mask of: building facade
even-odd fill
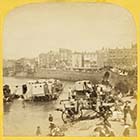
[[[124,69],[131,69],[136,67],[137,63],[137,46],[134,44],[132,44],[131,48],[124,48],[104,49],[97,51],[97,64],[98,68],[101,68],[107,66],[119,68]]]
[[[56,68],[57,67],[57,63],[60,61],[60,57],[58,53],[53,51],[49,51],[48,53],[43,53],[39,55],[39,67],[42,68]]]
[[[107,65],[110,66],[123,69],[131,69],[135,67],[136,67],[137,63],[137,49],[136,45],[132,45],[132,47],[130,48],[122,48],[110,49],[108,50],[108,54]]]
[[[93,68],[94,69],[95,68],[96,70],[97,66],[97,54],[93,52],[84,52],[83,55],[83,63],[85,68]]]
[[[97,56],[97,65],[98,69],[108,65],[107,63],[108,59],[108,50],[103,48],[103,49],[100,50],[96,52]]]
[[[60,48],[59,50],[59,54],[61,63],[66,63],[64,64],[68,67],[71,67],[72,63],[72,51],[68,49]]]
[[[83,61],[83,54],[79,52],[74,52],[72,55],[72,68],[80,68],[84,66]]]

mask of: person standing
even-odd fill
[[[49,114],[49,118],[48,119],[50,123],[53,122],[53,118],[52,114]]]
[[[37,126],[36,135],[37,136],[41,136],[41,133],[40,126]]]
[[[50,135],[52,135],[52,132],[53,130],[56,126],[53,121],[53,117],[52,114],[49,114],[48,120],[50,123],[49,127],[50,131]]]
[[[132,127],[134,129],[136,129],[136,125],[137,117],[137,105],[136,103],[134,107],[132,111],[131,109],[131,118],[133,122]]]
[[[130,107],[128,103],[128,102],[127,100],[123,109],[124,115],[124,125],[128,124],[127,123],[127,116],[129,112],[130,114]]]

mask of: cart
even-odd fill
[[[80,106],[78,101],[77,100],[73,101],[69,100],[61,100],[60,103],[61,105],[63,102],[63,109],[57,109],[57,111],[61,111],[62,112],[61,117],[64,123],[72,122],[76,120],[77,120],[82,117],[82,110],[81,106]]]

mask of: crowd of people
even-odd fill
[[[131,106],[131,100],[127,99],[128,100],[124,100],[125,96],[129,96],[130,98],[134,98],[130,91],[129,94],[125,95],[121,93],[121,91],[114,89],[114,88],[110,83],[108,79],[109,75],[105,74],[101,83],[102,84],[94,85],[84,82],[83,85],[83,93],[85,96],[84,98],[78,95],[78,92],[74,89],[73,91],[70,87],[68,93],[68,100],[64,100],[64,101],[68,101],[68,104],[67,109],[69,106],[69,116],[74,116],[74,115],[79,113],[80,110],[92,109],[90,110],[97,113],[93,116],[89,116],[88,119],[98,119],[102,121],[98,124],[102,126],[97,126],[94,130],[95,136],[115,136],[114,130],[112,128],[111,121],[116,121],[122,125],[124,126],[124,131],[122,135],[125,136],[129,136],[130,134],[130,128],[135,129],[136,129],[137,111],[137,106],[135,102],[135,105]],[[82,116],[80,116],[81,118],[82,120]]]

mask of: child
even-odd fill
[[[37,136],[41,136],[41,133],[40,126],[37,126],[36,135]]]
[[[124,128],[123,136],[128,137],[130,134],[129,125],[125,125],[125,130]]]

